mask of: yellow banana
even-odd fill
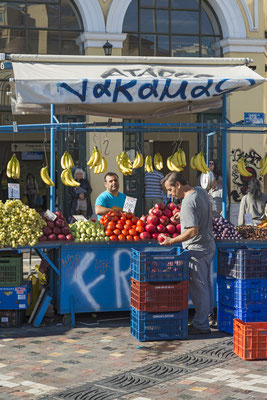
[[[247,171],[244,160],[244,157],[240,157],[242,158],[238,161],[237,166],[238,171],[242,176],[249,177],[253,175],[248,171]]]
[[[210,170],[205,161],[204,155],[202,150],[200,153],[201,155],[201,162],[202,166],[206,171],[206,172],[210,171]]]
[[[54,187],[55,185],[53,181],[51,179],[49,175],[48,168],[47,166],[41,169],[40,174],[41,178],[45,184],[49,186],[53,186]]]
[[[173,156],[171,161],[178,167],[182,167],[181,151],[181,149],[178,149],[176,153]]]
[[[179,166],[178,167],[176,163],[175,165],[174,159],[175,161],[175,157],[174,156],[170,156],[169,158],[169,162],[168,163],[171,168],[170,170],[172,171],[181,172],[183,171],[183,168]]]
[[[61,174],[61,179],[62,183],[66,186],[72,186],[70,182],[66,180],[68,179],[66,177],[67,171],[67,169],[64,169]]]
[[[199,153],[195,156],[194,163],[195,167],[196,165],[197,170],[198,170],[203,173],[206,174],[207,172],[206,168],[202,165],[202,157],[201,152]]]
[[[194,170],[196,170],[197,169],[195,163],[195,159],[196,155],[195,155],[191,157],[190,163],[190,167]]]
[[[61,158],[61,165],[62,169],[66,169],[67,167],[67,152],[65,151]]]
[[[20,164],[15,155],[15,173],[13,177],[15,179],[19,179],[20,177]]]
[[[163,161],[162,157],[160,153],[156,153],[154,156],[154,165],[156,170],[160,171],[163,167]]]
[[[133,169],[139,168],[141,159],[139,151],[138,153],[137,151],[136,155],[133,165]]]
[[[91,166],[93,162],[95,155],[96,147],[94,147],[90,157],[87,163],[88,166]]]
[[[186,161],[186,157],[185,153],[181,148],[180,151],[181,161],[181,165],[183,168],[187,165]]]
[[[94,156],[93,160],[89,167],[91,169],[100,163],[101,163],[102,157],[101,152],[99,151],[97,147],[95,147]]]
[[[71,186],[80,186],[80,183],[73,178],[72,173],[70,168],[68,168],[67,171],[66,175],[67,181],[71,183]]]
[[[73,158],[72,157],[70,153],[66,152],[66,160],[67,168],[73,168],[74,166]]]
[[[14,156],[13,154],[7,165],[7,167],[6,171],[7,177],[11,178],[12,176],[12,165]]]
[[[153,172],[152,160],[151,155],[147,155],[145,159],[145,171],[150,173],[154,173]]]

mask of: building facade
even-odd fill
[[[0,23],[1,29],[0,51],[7,53],[104,55],[103,46],[108,40],[112,45],[112,56],[137,56],[176,57],[179,64],[179,57],[236,57],[253,59],[251,65],[261,76],[266,77],[267,33],[267,3],[263,0],[78,0],[15,1],[0,2]],[[160,150],[164,158],[171,154],[173,142],[183,141],[182,146],[186,152],[188,161],[195,152],[205,147],[205,133],[168,133],[160,134],[150,131],[144,134],[134,135],[128,132],[114,135],[93,133],[78,137],[69,132],[58,139],[58,158],[64,149],[69,148],[75,155],[75,162],[86,169],[86,160],[92,148],[96,144],[105,150],[110,170],[117,171],[115,159],[117,153],[123,149],[134,152],[138,147],[146,154],[153,154]],[[247,164],[257,175],[259,171],[259,161],[266,151],[266,135],[262,132],[251,134],[231,134],[228,139],[229,179],[228,185],[231,203],[239,202],[246,187],[246,181],[236,173],[236,163],[244,152]],[[245,112],[266,113],[266,83],[246,92],[235,93],[228,96],[227,107],[227,117],[232,122],[243,120]],[[41,166],[41,160],[24,160],[26,149],[32,149],[41,152],[43,141],[48,132],[42,134],[26,134],[21,137],[14,133],[12,138],[2,135],[1,140],[0,168],[3,169],[16,144],[21,151],[22,175],[27,173],[28,169]],[[204,113],[178,115],[157,120],[143,120],[143,122],[194,122],[221,121],[222,109]],[[1,69],[0,92],[1,96],[0,113],[2,124],[10,124],[14,118],[11,114],[8,95],[8,78],[12,76],[12,70]],[[142,173],[134,177],[121,179],[124,184],[124,190],[129,195],[143,197],[142,186]],[[211,138],[209,153],[221,168],[221,137],[220,132]],[[93,189],[92,202],[104,188],[102,177],[87,171]],[[16,116],[16,123],[36,123],[49,122],[49,117],[30,116]],[[192,183],[196,182],[196,173],[187,166],[185,173]],[[83,116],[90,122],[104,122],[108,119],[92,116]],[[72,116],[60,116],[61,121],[74,121],[82,117]],[[60,203],[66,196],[66,191],[59,182]]]

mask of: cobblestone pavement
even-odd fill
[[[211,346],[216,349],[228,342],[228,353],[231,353],[230,341],[232,336],[214,329],[212,334],[206,337],[195,335],[183,341],[139,342],[130,334],[128,313],[116,313],[93,315],[78,315],[76,328],[64,326],[60,316],[55,317],[51,311],[44,319],[44,324],[39,329],[25,323],[20,329],[0,329],[0,399],[9,400],[20,399],[59,399],[58,394],[67,388],[83,386],[87,383],[99,382],[100,391],[106,387],[105,378],[127,373],[139,367],[167,363],[185,353],[198,354],[204,347]],[[215,395],[217,400],[267,399],[267,361],[244,361],[233,355],[228,360],[219,359],[214,365],[212,353],[209,357],[211,364],[202,366],[199,360],[195,365],[195,369],[189,367],[184,375],[178,377],[177,372],[166,380],[155,378],[149,387],[135,387],[134,391],[124,392],[113,390],[111,397],[91,396],[64,397],[77,400],[85,399],[164,400],[205,398],[212,399]]]

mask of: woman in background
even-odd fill
[[[241,201],[238,219],[238,225],[244,225],[246,222],[245,218],[245,214],[250,214],[252,221],[252,225],[257,225],[266,218],[266,210],[265,212],[267,201],[267,194],[262,193],[260,183],[256,178],[252,178],[248,183],[248,187],[247,194],[243,197]]]
[[[74,179],[80,183],[80,187],[73,187],[71,190],[71,200],[70,209],[71,215],[82,215],[87,218],[91,217],[92,213],[92,209],[90,195],[92,191],[90,184],[86,178],[83,178],[84,174],[83,169],[77,168],[74,173]]]
[[[39,194],[38,186],[35,177],[30,173],[29,173],[26,178],[25,193],[27,196],[28,200],[28,204],[30,208],[34,208],[36,204],[36,198],[37,194]]]

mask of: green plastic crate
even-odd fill
[[[23,279],[23,268],[22,255],[19,255],[15,257],[0,257],[0,286],[14,286],[19,285],[22,283]]]

